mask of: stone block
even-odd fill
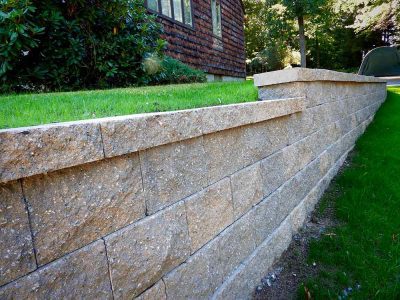
[[[183,264],[165,276],[164,280],[166,284],[167,294],[171,299],[209,299],[215,291],[236,267],[238,267],[243,260],[253,252],[255,248],[254,237],[252,231],[252,220],[245,215],[220,234],[213,240],[194,254]]]
[[[110,267],[111,280],[113,284],[114,294],[115,298],[132,298],[137,296],[157,282],[167,273],[182,263],[189,257],[190,251],[190,240],[188,234],[184,204],[180,202],[160,212],[122,229],[110,235],[105,238]]]
[[[38,264],[42,265],[64,255],[141,218],[145,216],[145,207],[138,153],[66,169],[44,175],[39,175],[24,179],[23,185],[26,198],[32,210],[31,219]]]
[[[205,162],[205,154],[202,141],[202,137],[149,149],[140,153],[143,177],[143,182],[146,198],[147,211],[151,214],[184,198],[199,191],[207,185],[207,166]]]
[[[260,122],[290,114],[304,109],[305,105],[304,98],[292,98],[293,96],[289,99],[280,99],[272,101],[263,101],[220,106],[200,109],[198,110],[202,117],[202,128],[203,134],[207,134],[218,131],[241,126]]]
[[[101,139],[100,127],[96,124],[82,122],[78,123],[66,123],[58,125],[49,125],[34,127],[0,130],[0,146],[2,153],[0,157],[0,183],[21,178],[56,170],[102,159],[104,157]]]
[[[246,152],[246,142],[244,136],[244,126],[210,134],[204,136],[204,146],[206,154],[206,158],[208,171],[208,182],[211,184],[243,168],[251,163],[251,157],[248,156]]]
[[[233,174],[231,177],[232,192],[234,215],[236,219],[243,215],[246,212],[253,206],[260,202],[263,197],[262,180],[261,176],[260,163],[255,164],[250,166]]]
[[[165,291],[166,291],[166,288],[164,282],[161,280],[158,282],[139,296],[135,299],[138,300],[165,300],[167,299]]]
[[[202,134],[201,129],[202,119],[196,110],[181,111],[160,113],[142,114],[104,119],[101,122],[101,128],[103,137],[104,149],[106,157],[110,157],[134,152],[141,150],[175,142],[199,136]]]
[[[256,206],[246,215],[251,221],[253,229],[255,242],[258,246],[276,229],[280,222],[279,218],[277,218],[277,214],[278,206],[280,203],[280,194],[278,190],[269,196]]]
[[[166,293],[170,299],[209,299],[214,292],[222,283],[222,274],[218,262],[218,252],[219,250],[216,243],[209,243],[194,255],[190,257],[187,261],[166,275],[163,280],[164,280],[166,287]]]
[[[246,161],[253,163],[260,160],[285,147],[288,145],[289,138],[288,134],[289,128],[288,128],[290,116],[286,116],[284,117],[278,118],[243,127],[244,131],[244,142],[245,154],[247,158]]]
[[[263,184],[263,190],[264,198],[270,194],[274,191],[287,180],[285,170],[282,166],[286,165],[285,164],[284,155],[283,154],[283,150],[278,152],[260,161],[260,168],[262,176]]]
[[[0,286],[5,284],[29,272],[33,271],[36,267],[30,230],[28,216],[23,198],[21,187],[19,181],[14,181],[6,184],[0,184],[0,258]]]
[[[268,272],[268,271],[273,264],[289,246],[292,236],[291,226],[289,222],[285,221],[279,227],[270,238],[257,248],[223,284],[213,295],[212,299],[248,299],[252,298],[254,290],[261,280]]]
[[[216,238],[215,242],[218,252],[211,253],[211,255],[217,255],[218,258],[217,265],[223,278],[226,279],[232,271],[236,269],[256,248],[256,235],[254,231],[255,221],[252,214],[247,213],[225,230]]]
[[[100,240],[47,265],[26,276],[23,277],[0,288],[0,299],[102,299],[113,299],[108,270],[106,254],[104,242]]]
[[[229,177],[225,178],[202,191],[186,199],[185,203],[188,223],[189,233],[191,240],[191,246],[192,254],[212,239],[219,233],[233,222],[234,218],[233,213],[232,197]]]

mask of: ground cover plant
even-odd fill
[[[400,137],[400,87],[389,89],[388,98],[376,115],[375,119],[366,132],[358,141],[350,160],[350,166],[344,169],[335,180],[336,193],[334,201],[334,215],[340,225],[334,227],[324,234],[321,239],[312,241],[310,245],[308,263],[317,265],[319,270],[318,274],[308,279],[299,288],[298,293],[299,299],[400,299],[400,293]],[[331,199],[327,194],[322,200],[319,213],[323,214]]]
[[[257,101],[257,90],[251,80],[242,82],[222,83],[204,83],[128,88],[71,92],[16,95],[0,96],[0,128],[6,128],[27,126],[58,122],[141,113],[167,111],[219,105],[253,101]]]

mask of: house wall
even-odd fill
[[[194,19],[194,27],[190,28],[164,17],[157,18],[163,25],[165,33],[163,37],[168,43],[166,54],[194,67],[202,70],[207,73],[212,74],[244,78],[246,74],[243,21],[244,23],[244,13],[240,0],[221,0],[222,28],[222,39],[213,36],[211,10],[211,5],[209,0],[192,0],[193,13]]]
[[[174,112],[137,115],[6,130],[0,130],[0,295],[0,299],[41,298],[95,298],[184,299],[191,298],[242,299],[249,298],[261,279],[290,243],[292,235],[300,228],[359,137],[363,132],[386,97],[386,83],[374,78],[317,70],[300,69],[275,72],[255,76],[255,84],[260,88],[260,98],[265,101]]]

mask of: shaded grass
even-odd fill
[[[168,111],[245,102],[257,100],[257,91],[251,80],[245,82],[189,84],[116,89],[57,93],[51,93],[16,95],[0,96],[0,128],[9,128],[77,120],[123,115],[142,113]]]
[[[335,215],[341,225],[332,230],[334,235],[325,236],[320,240],[311,242],[309,261],[316,262],[320,267],[319,275],[306,281],[305,286],[310,292],[313,299],[400,299],[400,88],[390,88],[388,94],[388,98],[376,115],[375,119],[364,134],[358,141],[351,160],[351,165],[347,168],[336,178],[334,183],[341,193],[334,198]],[[303,284],[298,291],[299,298],[306,298]],[[342,290],[350,287],[354,290],[346,297]],[[322,201],[329,201],[329,195],[325,195]],[[327,205],[321,205],[322,209]]]

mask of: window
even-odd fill
[[[218,37],[222,37],[222,33],[221,16],[221,8],[220,1],[218,0],[211,0],[211,6],[212,18],[213,30],[213,34]]]
[[[146,3],[147,8],[153,11],[165,16],[173,19],[178,22],[182,23],[189,26],[193,26],[191,4],[191,0],[147,0]]]

